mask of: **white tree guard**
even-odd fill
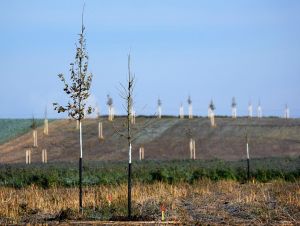
[[[38,147],[37,136],[37,130],[33,130],[33,147]]]
[[[42,152],[42,163],[47,163],[48,162],[47,153],[47,149],[43,149]]]

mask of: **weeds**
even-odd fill
[[[206,179],[196,181],[192,184],[184,183],[171,184],[162,182],[155,182],[151,184],[135,183],[133,187],[133,215],[135,220],[161,220],[161,205],[165,207],[166,220],[186,222],[194,222],[218,224],[226,222],[245,224],[274,223],[283,221],[292,222],[300,220],[300,196],[299,183],[294,183],[279,181],[275,181],[268,183],[251,183],[241,184],[232,180],[221,180],[216,182]],[[119,185],[106,185],[85,187],[83,199],[84,213],[80,215],[78,209],[78,192],[77,188],[54,187],[45,189],[33,185],[19,189],[4,187],[0,188],[0,224],[11,223],[30,222],[36,223],[71,220],[125,220],[127,213],[127,184],[123,183]]]

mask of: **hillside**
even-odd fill
[[[0,119],[0,144],[4,143],[25,133],[30,131],[30,127],[32,123],[32,119]],[[43,120],[36,120],[37,125],[42,125]]]
[[[209,120],[206,118],[185,119],[169,118],[158,119],[141,117],[136,119],[136,124],[134,130],[136,135],[136,139],[133,144],[133,159],[138,160],[138,148],[143,145],[145,149],[145,159],[167,160],[174,159],[189,159],[189,139],[186,131],[190,130],[196,142],[196,157],[200,159],[210,159],[217,158],[227,160],[236,160],[245,158],[245,134],[247,129],[249,136],[250,157],[254,158],[284,156],[300,156],[300,119],[290,119],[268,118],[256,119],[240,118],[236,119],[226,118],[216,118],[217,128],[211,128]],[[47,149],[48,153],[48,161],[77,161],[79,153],[78,129],[76,131],[76,122],[69,120],[57,120],[49,123],[49,136],[43,135],[43,127],[38,127],[38,148],[33,148],[32,147],[33,141],[31,132],[27,133],[0,145],[0,159],[1,163],[25,163],[25,149],[32,148],[32,162],[41,162],[41,155],[42,149]],[[98,139],[98,120],[94,119],[88,119],[83,122],[83,136],[84,160],[126,160],[128,156],[126,145],[128,141],[119,135],[114,131],[122,129],[124,122],[124,118],[116,118],[114,122],[109,122],[106,118],[101,120],[103,121],[103,131],[105,139],[101,143]],[[144,124],[149,124],[145,129]]]

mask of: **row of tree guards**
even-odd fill
[[[32,128],[33,142],[33,149],[26,149],[25,152],[25,163],[27,164],[31,164],[31,159],[32,151],[36,149],[38,146],[38,140],[37,125],[35,120],[33,116],[32,121],[32,123],[30,127]],[[47,115],[47,109],[45,109],[45,113],[44,126],[43,131],[44,135],[48,136],[49,134],[49,127]],[[47,163],[48,161],[47,153],[47,149],[42,149],[42,163]]]
[[[196,159],[196,143],[194,139],[190,137],[189,144],[190,159]],[[34,118],[33,119],[32,125],[33,131],[33,147],[38,147],[37,139],[37,135],[36,124]],[[209,117],[211,122],[212,127],[215,127],[214,114],[213,109],[214,111],[214,106],[212,102],[210,105]],[[98,122],[98,138],[100,141],[104,140],[103,129],[103,124],[100,120],[100,122]],[[47,111],[45,111],[44,127],[43,131],[44,135],[49,135],[49,126],[47,116]],[[26,150],[26,154],[25,156],[26,160],[26,164],[30,164],[31,162],[31,154],[32,150],[28,149],[30,150]],[[139,160],[143,160],[145,157],[145,150],[143,146],[142,145],[139,149]],[[42,161],[43,163],[47,163],[47,150],[43,148],[42,153]],[[246,147],[247,153],[247,158],[249,162],[249,148],[248,139],[247,137]],[[130,118],[130,120],[131,124],[135,124],[135,116],[133,113]],[[76,128],[78,128],[78,121],[76,121]],[[109,117],[110,122],[113,117]],[[233,104],[233,108],[237,105]],[[192,116],[188,117],[192,119]],[[235,111],[233,111],[234,115]]]
[[[26,150],[25,151],[25,163],[27,164],[31,164],[31,161],[32,149],[28,149]],[[42,163],[46,163],[48,162],[47,149],[42,149]]]
[[[113,104],[113,98],[108,95],[107,95],[108,117],[108,121],[113,121],[115,116],[115,112]],[[237,104],[235,99],[233,96],[231,106],[231,117],[233,118],[237,118]],[[187,101],[188,103],[188,117],[189,119],[193,119],[193,110],[191,97],[189,96]],[[208,107],[208,116],[209,118],[213,117],[215,109],[216,109],[212,99]],[[162,118],[162,103],[161,99],[158,99],[157,104],[157,118]],[[248,110],[248,117],[250,118],[254,117],[253,114],[253,106],[251,102],[249,102],[247,112]],[[181,119],[185,118],[184,108],[182,103],[181,102],[179,109],[179,118]],[[257,107],[257,115],[258,119],[263,117],[262,107],[260,103],[260,101]],[[283,118],[287,118],[286,119],[290,118],[290,111],[287,105],[286,104],[284,110],[283,114]],[[135,121],[136,114],[133,108],[132,108],[131,112],[132,112],[131,119],[132,125],[133,123],[134,125]],[[97,107],[97,114],[99,117],[99,110]]]

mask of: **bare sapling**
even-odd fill
[[[141,162],[144,158],[144,148],[142,145],[139,149],[139,159]]]
[[[133,92],[135,81],[135,77],[136,76],[132,75],[131,68],[131,58],[129,53],[128,58],[128,74],[127,85],[125,86],[121,84],[120,96],[124,99],[125,103],[124,105],[123,105],[126,111],[127,116],[126,117],[125,127],[125,131],[116,130],[116,131],[121,137],[125,137],[127,139],[128,151],[128,200],[127,200],[128,217],[129,221],[131,219],[131,215],[132,193],[131,194],[132,188],[132,180],[131,175],[132,169],[131,164],[132,166],[132,143],[133,139],[132,128],[132,122],[131,124],[132,117],[133,111],[132,113],[133,107]]]
[[[249,101],[248,106],[248,117],[251,118],[253,117],[253,107],[251,101]]]
[[[188,105],[188,111],[189,117],[188,115],[189,119],[191,119],[193,118],[192,101],[191,98],[192,97],[188,96],[188,101],[187,99]]]
[[[113,100],[111,96],[109,95],[107,95],[107,99],[108,113],[108,119],[109,121],[113,121],[114,119],[114,113]]]
[[[44,135],[49,135],[48,121],[47,114],[47,107],[45,108],[45,112],[44,127]]]
[[[125,95],[124,97],[126,101],[127,107],[127,130],[128,152],[128,219],[131,219],[131,189],[132,191],[131,184],[131,174],[132,154],[132,141],[131,122],[130,122],[132,115],[133,97],[134,77],[131,73],[130,62],[130,53],[128,56],[128,82],[127,91],[125,88]]]
[[[289,119],[290,117],[290,111],[287,104],[286,103],[284,113],[284,117],[285,119]]]
[[[180,106],[179,113],[179,118],[182,119],[184,118],[184,111],[182,103]]]
[[[82,199],[82,182],[83,160],[83,152],[82,129],[82,121],[86,114],[91,114],[93,110],[91,106],[87,106],[87,100],[90,95],[90,90],[92,79],[92,74],[88,72],[88,60],[89,58],[86,50],[85,27],[83,22],[84,8],[83,8],[81,18],[81,31],[79,35],[78,43],[76,46],[76,51],[75,58],[74,62],[70,64],[70,77],[67,81],[63,74],[58,75],[59,79],[63,82],[64,86],[63,90],[69,98],[68,105],[62,106],[57,103],[53,103],[54,109],[56,111],[59,113],[68,112],[69,116],[78,121],[79,127],[79,142],[80,146],[79,155],[79,209],[81,213],[83,212]]]
[[[234,96],[232,99],[231,107],[232,109],[232,118],[235,118],[233,119],[237,118],[237,104]]]
[[[37,126],[36,121],[34,117],[32,119],[31,129],[33,130],[33,147],[38,147],[37,136],[37,128],[36,130]]]
[[[26,159],[25,160],[26,164],[31,164],[31,150],[29,149],[27,149],[25,153],[26,153],[25,156]]]
[[[42,149],[42,163],[47,163],[48,161],[47,153],[47,149]]]
[[[209,105],[209,118],[210,116],[211,127],[216,127],[215,118],[214,109],[215,111],[215,106],[213,102],[213,101],[212,99]]]
[[[124,101],[124,106],[126,114],[125,122],[121,124],[120,130],[115,127],[115,132],[119,135],[127,140],[128,156],[128,217],[129,221],[131,218],[132,190],[132,180],[131,176],[132,172],[132,144],[142,133],[137,134],[137,132],[147,127],[150,121],[145,123],[137,129],[131,122],[133,111],[132,113],[133,107],[132,109],[133,103],[133,93],[135,82],[135,75],[132,74],[131,69],[131,57],[129,53],[128,58],[128,77],[126,85],[120,84],[121,88],[119,91],[121,96]],[[144,154],[141,155],[144,157]]]
[[[158,118],[161,119],[162,115],[162,102],[160,98],[158,98],[157,105],[158,111],[157,109],[158,113]]]

